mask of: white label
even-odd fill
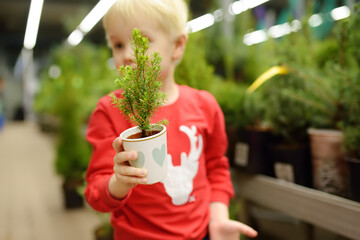
[[[249,147],[249,146],[247,143],[239,142],[235,144],[235,157],[234,155],[235,164],[239,166],[243,166],[244,167],[248,165]]]
[[[278,162],[276,162],[275,165],[275,174],[277,178],[282,180],[294,183],[295,182],[293,168],[291,164],[284,163]]]

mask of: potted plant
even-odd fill
[[[344,159],[356,159],[353,156],[358,154],[358,150],[360,145],[358,115],[359,117],[359,73],[360,59],[359,44],[360,34],[352,29],[360,23],[358,14],[359,10],[359,3],[354,6],[355,11],[349,19],[343,21],[335,26],[333,33],[329,38],[329,41],[323,41],[321,45],[332,47],[322,47],[313,57],[319,62],[312,67],[296,68],[295,73],[306,83],[306,90],[291,95],[306,105],[312,116],[311,123],[310,136],[313,141],[312,148],[313,153],[314,179],[315,187],[328,192],[343,196],[348,196],[348,170],[355,171],[356,161],[350,161],[349,164],[352,165],[349,169]],[[324,140],[332,144],[327,148],[322,142],[320,146],[314,145]],[[314,149],[323,149],[323,154],[319,155]],[[350,179],[350,185],[360,180]],[[334,40],[339,44],[333,45]],[[329,156],[330,153],[334,153],[334,156]],[[326,159],[331,159],[334,161],[324,160]],[[329,138],[325,137],[329,133]],[[355,187],[359,190],[359,185]],[[348,158],[348,154],[352,156]]]
[[[295,74],[289,73],[288,74],[276,76],[262,85],[264,96],[267,100],[270,107],[266,109],[266,118],[271,128],[271,133],[273,138],[269,146],[269,156],[272,160],[274,165],[274,171],[277,178],[285,180],[309,187],[311,186],[312,178],[311,165],[310,148],[308,138],[307,130],[310,124],[310,117],[306,107],[300,102],[288,96],[285,91],[296,89],[303,89],[302,83]]]
[[[348,171],[347,166],[344,160],[344,155],[342,150],[343,136],[340,126],[341,120],[347,117],[343,102],[343,93],[344,87],[342,79],[329,63],[323,69],[315,68],[301,68],[301,70],[291,70],[305,84],[305,88],[301,90],[289,91],[289,96],[303,103],[311,117],[308,132],[310,139],[313,173],[313,186],[317,189],[330,193],[346,197],[348,186],[347,179]]]
[[[91,112],[99,98],[109,91],[112,86],[102,79],[112,78],[112,71],[107,67],[106,62],[109,57],[108,50],[104,47],[96,47],[90,44],[85,43],[73,48],[62,46],[52,49],[51,54],[51,60],[48,67],[43,70],[41,76],[41,87],[35,98],[35,108],[41,129],[54,132],[54,136],[56,140],[55,158],[55,162],[54,166],[57,173],[62,177],[63,181],[62,187],[64,199],[65,208],[74,208],[83,206],[83,195],[78,191],[78,187],[82,186],[84,176],[90,156],[91,148],[85,139],[85,132],[86,124]]]
[[[360,185],[358,184],[360,181],[360,127],[360,70],[360,44],[359,46],[360,38],[360,33],[353,31],[354,27],[360,25],[360,5],[358,2],[354,7],[354,12],[351,18],[345,21],[341,32],[345,41],[346,52],[345,59],[347,59],[347,68],[339,68],[339,70],[343,76],[343,80],[346,82],[348,87],[344,93],[343,102],[347,112],[348,112],[347,117],[341,121],[340,128],[342,130],[344,139],[343,143],[343,147],[345,154],[345,159],[349,165],[349,197],[352,199],[360,202]]]
[[[118,70],[120,77],[114,81],[122,91],[122,96],[118,97],[111,93],[111,95],[114,105],[137,126],[126,130],[119,135],[123,141],[125,151],[138,151],[138,159],[130,163],[137,167],[147,169],[147,184],[157,183],[166,177],[166,172],[167,168],[166,161],[167,150],[166,137],[166,129],[165,125],[168,121],[164,120],[155,124],[151,124],[150,120],[156,110],[165,103],[166,94],[160,91],[162,84],[160,77],[160,65],[161,59],[158,53],[148,54],[149,43],[148,39],[141,34],[139,30],[135,28],[132,33],[132,45],[134,60],[134,66],[120,66]]]
[[[57,134],[56,156],[55,163],[56,172],[63,177],[63,191],[65,207],[68,209],[82,207],[83,205],[83,197],[77,190],[83,183],[83,176],[86,170],[91,150],[90,146],[86,141],[82,131],[82,120],[78,110],[79,104],[79,100],[73,87],[72,80],[74,79],[64,76],[64,85],[58,99],[57,99],[55,108],[57,109],[56,115],[59,120],[59,128]]]
[[[274,177],[274,171],[272,162],[269,157],[268,147],[272,139],[271,129],[266,118],[267,100],[262,93],[262,89],[258,89],[257,91],[250,93],[246,92],[244,99],[243,106],[239,106],[239,109],[243,109],[241,117],[242,126],[238,132],[238,141],[235,148],[235,161],[236,165],[248,172],[256,174],[262,174]]]
[[[225,120],[226,131],[229,143],[227,152],[227,156],[232,167],[236,166],[235,159],[235,148],[238,141],[239,130],[244,128],[246,120],[244,117],[244,104],[246,93],[247,86],[235,82],[219,80],[214,82],[212,89],[209,90],[214,96],[217,100],[224,114]]]

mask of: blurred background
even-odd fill
[[[258,239],[359,239],[360,199],[360,18],[359,0],[189,0],[190,20],[187,27],[189,39],[185,55],[176,72],[177,83],[209,91],[216,97],[225,115],[229,144],[228,152],[236,195],[231,204],[231,216],[254,226],[260,233]],[[110,50],[107,48],[101,18],[114,1],[80,0],[0,0],[0,227],[0,239],[8,240],[19,239],[112,239],[108,215],[95,213],[83,199],[84,175],[91,150],[84,137],[88,119],[99,98],[114,89],[113,81],[116,77]]]

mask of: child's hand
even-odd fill
[[[109,184],[109,191],[112,196],[119,199],[124,198],[130,189],[134,187],[138,184],[143,184],[147,182],[146,177],[147,173],[145,169],[136,168],[131,166],[129,163],[129,161],[137,160],[138,156],[136,152],[128,152],[124,151],[124,150],[121,138],[118,137],[114,140],[113,145],[114,150],[116,151],[116,155],[114,157],[114,174],[111,178]]]
[[[245,235],[252,238],[257,236],[257,232],[255,230],[248,226],[240,222],[228,219],[227,220],[221,221],[214,221],[210,222],[209,227],[210,236],[210,240],[238,240],[240,237],[240,235]]]
[[[210,240],[238,240],[241,235],[245,235],[252,238],[256,237],[258,233],[250,227],[240,222],[229,219],[228,212],[228,207],[224,203],[218,202],[212,202],[210,205],[210,215],[209,230]]]

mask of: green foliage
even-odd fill
[[[300,72],[294,70],[294,74],[298,76],[303,82],[305,87],[302,91],[298,89],[288,95],[300,101],[307,107],[309,112],[312,114],[311,125],[312,127],[323,128],[339,129],[340,121],[344,118],[346,114],[344,111],[344,105],[342,101],[343,95],[343,83],[342,78],[336,70],[333,65],[327,65],[324,69],[312,68],[302,68]]]
[[[343,86],[344,86],[342,100],[344,107],[344,111],[347,113],[347,117],[342,119],[340,126],[344,135],[344,149],[349,155],[360,158],[360,82],[360,32],[355,30],[360,24],[360,2],[354,5],[354,11],[349,19],[345,20],[338,30],[338,35],[342,41],[344,58],[343,64],[338,67],[338,73],[342,76]]]
[[[269,124],[266,118],[266,112],[269,107],[267,103],[267,99],[265,98],[261,88],[253,92],[247,94],[244,103],[244,113],[243,120],[245,124],[245,126],[257,129],[267,129],[269,128]]]
[[[57,139],[55,163],[56,172],[62,176],[67,180],[74,179],[82,179],[87,166],[90,155],[91,149],[85,138],[83,129],[99,98],[107,93],[113,88],[112,81],[105,81],[112,78],[113,72],[108,67],[106,63],[110,56],[108,50],[104,47],[96,47],[85,42],[76,47],[72,48],[64,46],[60,46],[52,50],[49,66],[41,73],[41,84],[40,89],[35,98],[35,109],[39,116],[46,115],[50,115],[57,119]],[[57,66],[61,72],[58,76],[50,77],[48,73],[53,66]]]
[[[161,69],[160,65],[161,59],[157,51],[150,56],[147,52],[149,47],[149,40],[141,34],[139,30],[135,28],[132,33],[132,46],[134,57],[134,66],[120,66],[118,70],[120,77],[115,80],[115,82],[119,88],[123,90],[123,98],[117,98],[113,93],[111,96],[113,100],[113,104],[118,108],[133,122],[142,130],[142,137],[147,136],[148,132],[150,129],[150,119],[153,114],[165,101],[166,97],[165,93],[160,92],[162,85],[161,79],[159,78]]]
[[[271,126],[272,132],[275,136],[279,137],[280,140],[289,143],[303,142],[307,140],[307,129],[310,124],[310,119],[308,110],[305,105],[289,96],[286,92],[290,90],[294,91],[297,90],[303,90],[304,88],[296,75],[289,73],[291,74],[276,76],[264,84],[263,88],[263,93],[269,106],[266,110],[266,118]]]
[[[90,156],[91,150],[90,146],[85,140],[82,131],[82,127],[75,115],[70,113],[67,118],[61,121],[58,134],[57,151],[55,162],[56,172],[62,176],[67,180],[76,179],[82,179],[83,175],[86,170]]]
[[[204,32],[200,31],[189,35],[189,37],[184,55],[181,62],[180,62],[175,71],[175,79],[178,84],[183,84],[192,87],[196,89],[205,90],[210,90],[213,84],[218,81],[218,77],[214,74],[214,67],[207,62],[204,48],[205,40]]]
[[[359,9],[360,5],[356,4],[354,13],[347,19],[336,24],[332,33],[326,41],[320,42],[316,42],[315,46],[321,46],[306,52],[312,57],[308,58],[309,62],[289,61],[288,65],[291,67],[293,73],[304,83],[304,90],[289,91],[287,94],[297,100],[304,104],[311,115],[311,126],[321,128],[330,128],[342,130],[344,135],[344,150],[351,154],[359,156],[360,148],[360,88],[360,33],[354,30],[360,23]]]
[[[239,128],[243,128],[247,124],[244,111],[244,104],[246,96],[246,86],[238,84],[233,82],[227,81],[219,81],[215,84],[214,84],[212,89],[210,90],[214,96],[217,100],[223,112],[225,117],[225,121],[226,125],[231,126],[235,126]]]
[[[58,133],[57,150],[55,165],[57,173],[63,176],[66,180],[75,179],[81,179],[84,172],[85,172],[90,155],[90,147],[83,136],[81,131],[82,129],[82,124],[80,112],[78,110],[80,106],[79,95],[76,94],[76,89],[73,84],[71,76],[71,72],[65,72],[63,75],[63,85],[59,93],[57,101],[55,103],[56,114],[59,119],[60,124]]]
[[[40,81],[40,88],[35,97],[34,106],[35,110],[39,115],[48,114],[58,117],[60,117],[61,108],[65,105],[62,100],[62,92],[67,91],[65,88],[65,82],[70,81],[73,88],[74,92],[78,97],[78,104],[79,106],[77,110],[83,121],[87,121],[99,98],[111,91],[114,87],[111,79],[115,78],[114,71],[108,67],[107,63],[110,56],[109,50],[104,46],[96,46],[95,45],[85,42],[75,47],[59,46],[51,50],[49,65],[41,71]],[[59,76],[51,77],[48,73],[56,66],[61,72]]]

